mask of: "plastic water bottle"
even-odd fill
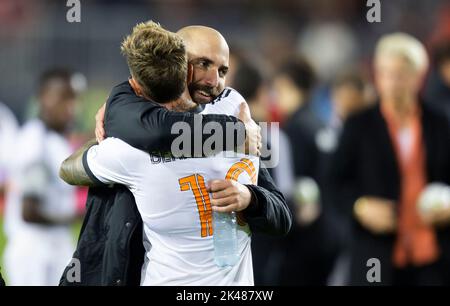
[[[223,213],[213,212],[213,230],[214,256],[216,265],[221,266],[219,267],[234,266],[237,262],[239,257],[238,253],[237,232],[237,225],[236,214],[235,212],[229,213]]]

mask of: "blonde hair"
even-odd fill
[[[411,64],[413,68],[417,71],[423,72],[427,70],[429,63],[428,55],[424,46],[419,40],[414,37],[410,35],[405,33],[397,32],[398,33],[388,34],[381,37],[377,44],[375,54],[375,61],[377,61],[380,57],[388,55],[400,56],[407,60]]]
[[[121,45],[121,52],[126,58],[130,72],[133,77],[143,88],[144,94],[157,102],[162,103],[168,102],[176,99],[180,97],[186,86],[187,70],[187,58],[185,46],[181,38],[176,34],[166,30],[156,23],[152,21],[137,24],[133,29],[132,33],[125,38]]]

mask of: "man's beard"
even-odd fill
[[[194,101],[195,102],[201,104],[205,104],[209,103],[217,97],[220,93],[217,87],[213,87],[196,83],[192,83],[188,85],[188,89],[191,96]]]

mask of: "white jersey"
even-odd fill
[[[134,148],[119,139],[108,138],[99,145],[92,147],[85,156],[88,169],[97,179],[106,184],[119,183],[128,186],[135,198],[137,206],[143,220],[146,255],[142,270],[141,285],[253,285],[253,273],[249,227],[239,215],[237,233],[239,253],[239,261],[232,267],[219,268],[214,261],[212,217],[210,196],[206,189],[207,182],[213,179],[234,179],[244,184],[255,184],[258,175],[259,158],[242,155],[226,158],[221,154],[213,157],[180,159],[169,156],[151,154]],[[230,89],[229,95],[209,105],[205,109],[208,113],[237,115],[240,103],[246,101],[235,91]]]
[[[66,218],[70,216],[74,216],[76,212],[76,205],[75,188],[68,185],[59,178],[59,169],[62,162],[70,155],[72,151],[68,142],[64,137],[57,133],[46,128],[42,121],[38,120],[32,120],[26,124],[19,132],[17,136],[17,143],[15,147],[15,155],[11,161],[12,165],[11,187],[7,195],[6,216],[5,224],[7,236],[12,236],[19,232],[26,231],[37,232],[51,236],[70,233],[69,226],[42,226],[25,222],[22,217],[22,199],[25,189],[32,189],[32,192],[43,198],[42,203],[42,213],[52,218]],[[45,176],[38,176],[34,182],[27,177],[29,170],[36,165],[43,165],[46,170]],[[26,187],[24,181],[28,181]]]
[[[5,252],[5,267],[11,285],[57,285],[64,268],[71,259],[74,248],[73,237],[69,225],[42,225],[24,221],[22,216],[23,204],[23,195],[29,194],[38,196],[41,200],[39,208],[41,213],[51,219],[65,219],[75,216],[76,210],[75,189],[60,179],[58,174],[61,163],[72,152],[67,140],[55,132],[47,130],[43,123],[39,120],[31,120],[18,132],[14,158],[11,160],[12,168],[10,186],[7,196],[5,216],[5,231],[8,238],[8,242]]]
[[[18,127],[17,121],[13,114],[4,104],[0,103],[0,185],[2,185],[6,180],[8,176],[11,157],[13,156],[14,148],[14,143]]]

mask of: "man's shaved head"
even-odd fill
[[[195,26],[188,26],[181,29],[176,33],[183,39],[186,46],[188,54],[191,52],[195,54],[203,48],[216,49],[223,49],[228,54],[226,54],[228,58],[229,54],[229,48],[227,43],[225,39],[220,32],[210,27],[194,25]]]
[[[229,59],[229,47],[224,37],[216,30],[212,28],[204,26],[188,26],[179,30],[177,33],[183,40],[185,44],[189,62],[193,67],[193,81],[188,85],[191,96],[196,103],[208,103],[221,93],[225,86],[225,77],[228,71]]]

